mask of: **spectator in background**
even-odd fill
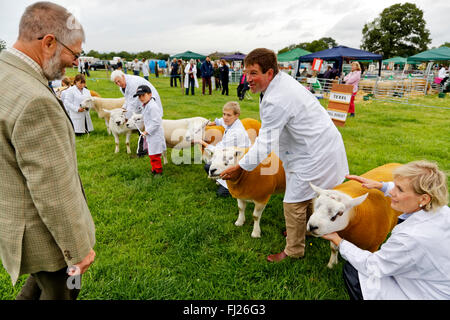
[[[178,62],[179,67],[178,72],[178,76],[180,81],[180,85],[182,89],[184,86],[183,80],[185,76],[185,65],[182,59],[179,59]]]
[[[143,58],[142,61],[142,68],[143,76],[147,81],[149,80],[149,76],[150,70],[148,60],[147,62],[146,58]]]
[[[138,60],[139,59],[134,59],[132,66],[133,68],[133,73],[135,76],[139,76],[140,74],[140,64]]]
[[[83,72],[85,76],[90,77],[90,75],[89,71],[90,65],[88,61],[86,60],[84,63],[84,72]]]
[[[155,77],[158,78],[159,76],[159,64],[158,62],[160,61],[156,60],[155,63]]]
[[[224,92],[228,97],[229,93],[228,83],[229,81],[229,68],[225,60],[223,59],[221,59],[221,65],[219,69],[220,71],[220,78],[222,86],[222,95],[224,95]]]
[[[213,72],[215,83],[215,90],[217,90],[221,89],[220,71],[219,66],[216,60],[213,65]]]
[[[355,116],[355,105],[354,103],[355,97],[358,91],[358,84],[360,80],[361,76],[361,69],[360,65],[357,61],[353,61],[351,65],[351,72],[344,77],[344,82],[349,85],[353,85],[353,93],[351,97],[350,105],[348,113],[349,113],[351,118]]]
[[[122,72],[123,68],[123,65],[121,59],[119,58],[116,65],[116,70],[121,70]]]
[[[209,88],[209,95],[212,95],[212,87],[211,78],[213,75],[213,69],[212,65],[210,61],[210,57],[208,56],[202,64],[201,67],[202,87],[202,95],[206,94],[205,93],[205,90],[206,84]]]
[[[194,87],[199,87],[197,77],[197,68],[195,64],[195,60],[193,59],[192,58],[185,68],[185,77],[184,86],[186,89],[186,95],[189,95],[189,86],[191,89],[191,94],[194,95],[195,91]]]
[[[171,69],[170,74],[170,86],[173,87],[177,87],[177,80],[179,68],[179,65],[176,58],[174,58],[170,66]]]

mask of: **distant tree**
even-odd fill
[[[423,11],[418,8],[415,4],[407,3],[402,4],[396,4],[384,9],[380,15],[371,22],[364,25],[362,32],[363,36],[361,48],[375,53],[382,54],[384,58],[388,58],[396,56],[410,56],[418,53],[427,50],[427,45],[431,43],[430,33],[426,26],[426,22],[423,17]]]
[[[4,49],[6,49],[6,41],[5,41],[1,39],[0,40],[0,52]]]
[[[440,46],[441,47],[445,47],[443,46],[450,47],[450,42],[445,42],[445,43]]]
[[[324,50],[332,48],[338,45],[337,44],[336,42],[333,38],[329,37],[322,37],[321,39],[315,40],[311,42],[303,42],[296,45],[292,44],[278,51],[278,54],[290,51],[296,48],[300,48],[311,52],[315,52]]]

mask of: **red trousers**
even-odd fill
[[[161,158],[161,154],[156,154],[154,155],[149,155],[151,165],[152,169],[152,172],[157,173],[162,173],[163,171],[162,163]]]
[[[355,97],[357,93],[358,92],[354,92],[351,97],[350,105],[349,108],[348,113],[355,113],[355,105],[354,103]]]

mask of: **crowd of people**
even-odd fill
[[[205,95],[206,88],[208,88],[208,94],[212,96],[213,84],[216,91],[222,89],[222,95],[229,95],[229,78],[230,64],[223,59],[212,62],[209,56],[202,62],[197,59],[191,59],[186,62],[181,59],[173,58],[169,68],[170,84],[171,87],[177,87],[178,81],[181,88],[185,88],[185,94],[188,95],[191,91],[191,95],[195,95],[195,88],[199,88],[199,83],[198,79],[201,78],[202,82],[202,95]]]
[[[77,64],[85,36],[83,28],[68,28],[67,20],[73,17],[64,7],[48,2],[39,2],[28,6],[20,22],[18,41],[0,54],[0,90],[3,94],[0,103],[0,146],[0,176],[6,181],[0,190],[0,258],[13,283],[23,274],[30,274],[16,299],[76,299],[81,288],[68,286],[71,277],[81,277],[95,260],[95,228],[78,171],[74,133],[90,132],[91,124],[89,114],[80,107],[80,101],[89,96],[84,75],[75,77],[75,85],[64,91],[62,101],[57,97],[47,83],[63,76],[66,68]],[[388,239],[376,253],[362,250],[334,233],[322,236],[334,243],[348,263],[344,269],[344,280],[351,299],[450,299],[450,252],[445,244],[450,242],[450,214],[446,175],[436,164],[426,161],[414,161],[394,170],[393,181],[374,181],[350,175],[343,138],[320,103],[303,85],[278,69],[276,54],[271,49],[259,48],[250,52],[245,59],[246,80],[252,93],[260,95],[259,106],[262,125],[257,139],[239,163],[220,173],[223,180],[235,179],[244,171],[253,171],[272,151],[276,151],[282,161],[286,176],[286,190],[283,201],[286,232],[285,248],[281,252],[267,255],[267,262],[276,263],[288,258],[297,259],[304,257],[306,224],[312,212],[312,201],[315,195],[309,183],[325,189],[333,188],[346,178],[358,181],[366,188],[377,188],[392,198],[391,206],[404,214]],[[125,98],[124,111],[128,118],[134,112],[143,114],[145,128],[143,132],[154,176],[162,173],[161,154],[166,148],[162,126],[163,108],[157,89],[146,79],[117,70],[111,74],[111,78]],[[224,104],[222,116],[212,123],[224,126],[227,130],[219,148],[231,145],[248,147],[249,143],[239,119],[240,109],[238,102]],[[184,68],[186,89],[194,93],[198,69],[205,81],[202,89],[211,91],[211,82],[206,79],[215,73],[208,60],[199,69],[192,59]],[[221,77],[222,93],[227,95],[227,81]],[[202,141],[196,142],[213,151],[213,147]],[[347,83],[354,85],[350,75]],[[359,71],[355,65],[354,74]]]

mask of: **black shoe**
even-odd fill
[[[228,189],[221,185],[220,184],[216,192],[217,196],[222,197],[230,197],[231,195],[228,190]]]
[[[351,117],[355,117],[355,114],[354,113],[350,113],[349,117],[350,116]]]

